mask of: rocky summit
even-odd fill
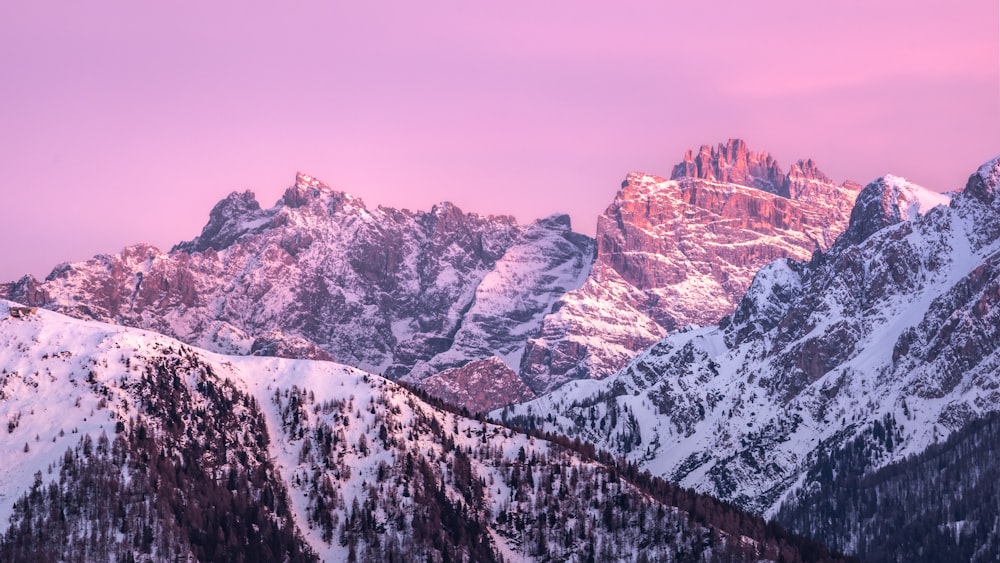
[[[696,155],[690,150],[674,169],[671,180],[643,173],[629,174],[610,207],[598,218],[597,257],[590,276],[579,290],[569,292],[556,303],[556,310],[544,320],[540,336],[529,341],[521,366],[522,374],[536,392],[545,392],[573,379],[606,377],[621,367],[637,353],[669,333],[691,324],[709,325],[732,313],[759,268],[779,258],[809,259],[815,251],[828,249],[848,224],[851,207],[861,186],[851,183],[836,186],[810,160],[798,162],[785,174],[770,154],[751,152],[743,141],[732,140],[715,148],[704,146]]]

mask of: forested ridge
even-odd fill
[[[82,436],[76,446],[67,449],[59,464],[36,474],[33,486],[17,502],[10,526],[0,541],[0,561],[107,561],[168,560],[189,555],[200,561],[305,561],[315,557],[296,532],[289,509],[285,488],[267,454],[268,432],[254,398],[240,391],[231,381],[215,377],[212,368],[187,346],[138,361],[125,357],[126,369],[143,370],[140,377],[119,382],[138,403],[135,416],[118,422],[113,440],[103,433],[95,442],[89,435]],[[88,375],[90,389],[104,397],[101,406],[113,395],[109,386]],[[198,378],[192,387],[191,376]]]
[[[867,457],[858,453],[866,450],[866,444],[859,440],[821,462],[818,466],[813,485],[788,499],[777,514],[777,520],[793,530],[857,556],[864,561],[997,561],[1000,557],[1000,452],[1000,412],[974,421],[922,452],[873,472],[867,472]],[[881,426],[883,439],[891,435],[892,425]]]
[[[671,484],[579,441],[531,430],[525,432],[477,417],[381,378],[355,371],[321,387],[270,384],[265,395],[219,374],[219,366],[189,347],[155,345],[151,354],[122,355],[118,366],[95,360],[80,389],[102,398],[90,416],[110,416],[115,432],[78,436],[57,461],[37,473],[30,488],[18,499],[9,525],[0,538],[0,561],[334,561],[724,561],[820,561],[841,559],[821,546],[727,504]]]

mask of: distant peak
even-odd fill
[[[216,205],[216,208],[223,209],[227,209],[233,212],[248,212],[258,211],[260,207],[259,203],[256,199],[254,191],[246,190],[242,192],[235,191],[231,193],[223,200]]]
[[[418,216],[422,217],[421,222],[428,228],[436,232],[440,233],[452,231],[467,221],[467,217],[459,207],[448,201],[444,201],[437,204],[433,205],[428,213],[418,213]]]
[[[823,173],[812,158],[800,160],[792,164],[783,182],[782,194],[791,199],[817,203],[828,201],[830,197],[837,197],[832,188],[835,184],[827,175]],[[862,186],[852,183],[845,183],[841,188],[854,193],[859,192]]]
[[[173,249],[188,252],[199,252],[211,248],[215,250],[220,250],[232,244],[245,230],[240,226],[260,215],[261,209],[253,191],[247,190],[243,192],[233,192],[214,206],[210,213],[210,218],[200,235],[191,241],[179,243]]]
[[[886,191],[891,195],[890,204],[894,209],[893,213],[901,220],[911,220],[939,205],[947,205],[950,201],[950,195],[938,193],[908,181],[904,178],[888,174],[881,179],[887,187]]]
[[[295,183],[295,187],[302,188],[308,188],[312,187],[316,188],[320,188],[328,190],[330,189],[328,185],[316,178],[299,171],[300,172],[296,172]]]
[[[784,182],[784,174],[776,160],[768,152],[754,152],[749,149],[745,141],[733,138],[716,146],[702,145],[696,154],[690,149],[684,153],[683,161],[675,166],[670,179],[695,178],[726,183],[732,183],[755,188],[780,195],[788,195],[781,193]]]
[[[815,180],[830,184],[833,184],[832,180],[823,173],[812,159],[809,158],[804,160],[799,160],[791,166],[788,174],[789,178],[796,179],[802,179]]]
[[[537,221],[538,224],[548,227],[552,227],[561,230],[571,230],[571,219],[568,214],[556,213]]]
[[[1000,191],[1000,156],[998,156],[980,166],[976,173],[971,175],[963,192],[968,195],[962,197],[973,197],[987,204],[991,204],[995,202],[998,191]]]
[[[345,199],[354,199],[353,197],[334,190],[328,185],[315,177],[300,172],[296,172],[295,184],[287,189],[283,197],[284,204],[291,208],[297,208],[307,205],[309,202],[317,199],[324,194],[334,194],[342,196]]]
[[[891,225],[914,219],[937,205],[948,204],[950,196],[934,192],[897,176],[888,174],[868,184],[859,194],[851,214],[849,226],[844,235],[846,241],[851,244],[859,244],[876,232]]]
[[[461,215],[463,211],[450,201],[443,201],[432,206],[431,211],[432,214],[438,216],[444,216],[452,214],[457,214]]]

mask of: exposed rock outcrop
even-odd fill
[[[496,356],[482,360],[474,360],[460,367],[449,368],[422,381],[421,387],[432,395],[452,404],[464,406],[471,413],[483,413],[515,403],[525,402],[537,397],[532,391],[510,367]]]
[[[786,175],[768,153],[751,152],[741,140],[732,140],[715,148],[703,146],[696,156],[691,150],[675,168],[671,180],[640,173],[629,174],[613,202],[598,220],[597,258],[590,277],[579,290],[568,293],[545,320],[541,335],[528,343],[520,372],[536,392],[548,391],[572,379],[607,376],[623,366],[635,354],[667,334],[690,324],[709,325],[732,313],[759,268],[779,258],[809,259],[815,251],[828,249],[847,226],[850,210],[860,186],[850,183],[835,186],[810,160],[797,162]]]

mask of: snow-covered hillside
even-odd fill
[[[999,409],[1000,401],[1000,201],[1000,161],[985,163],[970,179],[966,189],[945,206],[941,196],[892,176],[870,183],[858,197],[848,229],[828,252],[815,254],[810,261],[778,260],[760,271],[734,313],[716,327],[686,330],[664,338],[608,380],[575,382],[534,401],[503,411],[504,417],[527,416],[545,428],[595,442],[658,474],[761,512],[772,511],[789,490],[809,486],[818,463],[860,436],[865,445],[861,472],[922,450],[979,414]]]
[[[331,362],[217,355],[151,332],[70,318],[44,310],[26,310],[9,302],[0,302],[0,404],[9,424],[0,437],[0,521],[12,523],[0,538],[0,558],[7,560],[159,560],[191,556],[199,560],[374,560],[585,560],[592,557],[639,561],[680,559],[708,561],[717,556],[743,560],[784,557],[800,561],[803,548],[819,549],[765,526],[764,522],[645,476],[630,468],[596,460],[592,449],[563,440],[559,444],[434,407],[392,381]]]

